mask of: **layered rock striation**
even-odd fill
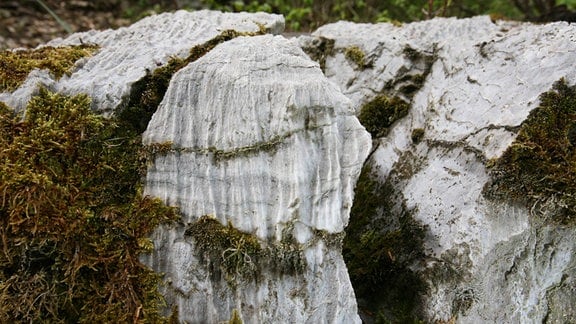
[[[175,75],[164,99],[144,135],[144,143],[149,146],[162,145],[147,173],[145,193],[160,197],[171,205],[179,206],[184,216],[182,225],[157,230],[154,240],[159,246],[151,260],[153,267],[166,274],[172,283],[165,293],[181,309],[181,319],[193,322],[217,322],[228,318],[235,308],[245,322],[355,322],[359,320],[345,265],[340,254],[342,233],[348,221],[354,185],[370,146],[370,137],[358,121],[348,99],[324,77],[317,64],[309,59],[298,47],[281,36],[239,37],[219,46]],[[266,250],[259,260],[253,260],[256,270],[251,278],[242,278],[236,269],[225,278],[213,278],[197,251],[202,238],[187,235],[190,226],[206,215],[252,235]],[[302,264],[286,274],[279,264],[286,260],[267,253],[287,254],[288,249],[300,250],[301,254],[289,262]]]

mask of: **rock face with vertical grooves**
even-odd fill
[[[190,64],[175,75],[163,101],[153,117],[142,139],[147,146],[162,145],[166,148],[158,153],[148,171],[146,179],[146,194],[160,197],[170,205],[179,206],[185,218],[179,226],[158,229],[153,237],[158,248],[149,261],[155,270],[165,273],[170,284],[165,290],[169,301],[179,306],[181,320],[196,323],[226,321],[236,309],[244,321],[250,323],[320,323],[329,322],[350,323],[359,322],[354,296],[340,251],[343,231],[348,221],[355,182],[371,145],[369,135],[359,123],[349,100],[324,77],[317,63],[310,60],[298,46],[282,36],[241,37],[220,45],[197,61]],[[253,235],[264,246],[277,246],[289,238],[302,253],[303,267],[290,274],[278,273],[264,266],[254,279],[230,283],[223,278],[217,279],[210,276],[193,239],[186,235],[188,226],[206,215]]]
[[[402,217],[411,217],[426,229],[423,248],[426,254],[409,266],[428,286],[419,309],[414,313],[430,322],[455,320],[460,323],[499,323],[573,322],[576,317],[575,309],[566,305],[574,302],[574,282],[576,275],[576,231],[575,227],[542,222],[543,202],[530,208],[513,202],[495,201],[486,196],[484,189],[490,182],[489,161],[502,155],[515,139],[520,126],[532,110],[539,106],[539,95],[550,90],[554,82],[564,77],[569,85],[576,83],[576,25],[561,22],[544,25],[512,22],[492,22],[488,16],[468,19],[439,19],[396,26],[389,24],[356,24],[344,22],[323,26],[308,37],[300,37],[299,42],[314,57],[322,57],[327,77],[338,85],[360,112],[363,105],[379,95],[397,96],[407,101],[411,106],[407,115],[394,123],[387,135],[375,141],[375,150],[368,161],[380,182],[388,188],[391,201],[380,204],[399,207],[390,220],[374,214],[375,222],[394,224]],[[349,53],[351,47],[362,51],[363,65]],[[314,52],[314,46],[332,43],[325,53]]]

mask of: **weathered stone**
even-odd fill
[[[309,59],[299,48],[281,36],[240,37],[224,43],[177,73],[174,77],[164,99],[144,135],[144,143],[150,146],[164,144],[165,149],[157,155],[147,173],[146,193],[161,198],[171,205],[179,206],[184,216],[182,225],[175,228],[162,228],[155,233],[154,240],[159,247],[149,261],[156,270],[165,273],[171,285],[165,290],[170,302],[179,305],[181,319],[190,322],[214,322],[226,320],[236,308],[244,321],[254,323],[292,322],[296,323],[343,322],[350,323],[359,321],[352,290],[340,252],[341,233],[348,222],[354,185],[370,146],[370,137],[358,121],[348,99],[324,77],[317,64]],[[259,270],[254,280],[227,282],[226,278],[216,279],[209,276],[196,247],[200,244],[186,235],[187,227],[205,215],[209,215],[246,233],[252,233],[263,246],[278,246],[287,241],[302,250],[305,266],[294,273],[278,274],[266,265]]]
[[[576,83],[576,71],[573,63],[576,59],[576,29],[573,24],[557,23],[544,25],[510,22],[492,22],[487,16],[468,19],[439,19],[397,26],[390,24],[357,24],[341,22],[321,27],[312,36],[299,38],[299,42],[306,48],[319,40],[335,42],[325,59],[325,74],[340,87],[358,109],[378,95],[399,96],[412,104],[408,115],[395,123],[386,136],[375,140],[375,149],[369,161],[381,182],[386,182],[400,196],[395,198],[407,213],[427,229],[424,246],[427,255],[409,267],[429,284],[421,310],[413,310],[428,321],[448,321],[455,318],[460,323],[561,321],[575,317],[573,307],[567,307],[561,296],[568,296],[575,276],[576,228],[541,222],[534,209],[512,202],[493,201],[484,195],[483,190],[491,178],[486,162],[500,156],[515,139],[520,125],[538,104],[540,94],[551,89],[553,83],[563,77],[571,84]],[[364,64],[360,66],[345,54],[350,47],[363,50]],[[419,133],[417,142],[412,139],[415,132]]]
[[[171,57],[185,58],[193,47],[204,43],[226,30],[234,30],[240,32],[259,32],[261,27],[274,34],[281,33],[284,27],[284,20],[283,16],[260,13],[253,14],[247,13],[232,14],[213,11],[200,11],[190,12],[181,10],[174,13],[166,13],[145,18],[128,27],[111,30],[76,33],[64,39],[51,40],[47,45],[54,46],[85,44],[96,44],[102,48],[89,59],[83,59],[77,63],[76,70],[68,77],[66,76],[57,81],[44,75],[32,74],[24,85],[12,93],[0,93],[0,100],[17,110],[22,110],[32,94],[36,93],[38,86],[42,85],[54,91],[69,94],[87,93],[92,99],[92,108],[105,113],[109,113],[128,100],[132,85],[149,73],[168,62]]]

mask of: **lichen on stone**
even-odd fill
[[[553,201],[555,206],[553,218],[560,223],[574,223],[576,219],[576,174],[576,148],[574,141],[576,130],[576,86],[569,86],[564,78],[555,83],[550,91],[541,94],[539,107],[533,109],[522,124],[516,139],[503,154],[500,158],[490,162],[492,180],[484,189],[484,194],[490,198],[507,199],[524,203],[530,208],[537,204],[544,204],[549,201]]]
[[[76,45],[74,46],[54,47],[48,46],[30,50],[8,50],[0,52],[0,91],[12,91],[19,87],[25,80],[30,72],[34,69],[45,69],[50,71],[57,80],[66,74],[69,75],[73,66],[81,58],[89,56],[98,50],[99,47],[95,45]]]

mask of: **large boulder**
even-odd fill
[[[234,308],[244,321],[252,323],[316,323],[331,322],[350,323],[359,322],[354,295],[341,254],[342,235],[348,220],[354,186],[370,147],[370,137],[358,121],[349,100],[325,78],[317,64],[309,59],[300,48],[283,37],[267,35],[234,39],[219,46],[175,75],[164,98],[143,136],[145,145],[159,147],[146,178],[146,193],[161,198],[171,205],[179,206],[183,214],[182,224],[159,228],[154,235],[156,250],[149,261],[153,268],[165,273],[170,284],[166,289],[166,297],[180,308],[180,319],[190,322],[212,323],[229,319]],[[204,249],[216,237],[197,227],[199,221],[208,222],[212,219],[250,234],[263,250],[253,254],[243,246],[222,246],[220,256]],[[230,268],[226,254],[241,253],[244,260]],[[222,275],[215,277],[210,261]]]
[[[277,34],[283,29],[284,17],[267,14],[229,14],[208,11],[190,12],[180,11],[146,18],[129,27],[99,32],[91,31],[52,41],[49,46],[92,44],[97,48],[92,55],[80,59],[69,73],[58,78],[50,70],[34,70],[17,89],[0,93],[0,100],[23,113],[27,103],[42,88],[70,95],[86,93],[91,100],[92,109],[111,118],[128,118],[127,128],[143,132],[144,155],[150,158],[143,192],[180,209],[182,217],[177,223],[159,227],[153,234],[154,251],[140,260],[165,276],[161,289],[167,299],[166,313],[173,311],[183,323],[214,323],[240,319],[249,323],[328,323],[359,323],[356,301],[341,252],[341,246],[352,203],[354,186],[371,146],[370,136],[359,123],[349,99],[324,76],[318,64],[309,58],[297,44],[281,36],[255,36],[267,33]]]
[[[399,26],[391,24],[358,24],[342,22],[324,26],[299,40],[302,47],[323,65],[325,73],[352,101],[362,122],[373,128],[374,148],[366,168],[382,193],[372,195],[378,208],[370,209],[371,215],[352,215],[351,224],[371,216],[365,227],[357,226],[348,236],[361,238],[378,230],[382,237],[399,232],[403,235],[420,234],[411,241],[422,243],[408,251],[393,248],[382,259],[383,273],[399,265],[421,280],[417,293],[421,300],[409,310],[412,316],[431,321],[456,321],[463,323],[505,322],[509,323],[570,322],[576,318],[574,292],[576,261],[576,227],[566,219],[575,218],[571,209],[564,221],[551,221],[565,206],[564,202],[576,184],[572,177],[573,165],[565,164],[565,189],[546,188],[547,195],[528,197],[534,192],[519,181],[516,189],[506,189],[498,181],[507,164],[519,159],[510,150],[536,144],[514,142],[519,133],[530,134],[527,117],[539,108],[541,94],[551,90],[554,83],[563,78],[570,85],[576,83],[574,64],[576,57],[576,26],[563,22],[544,25],[490,20],[489,16],[468,19],[438,19]],[[358,298],[371,300],[368,306],[394,320],[394,304],[361,293]],[[570,121],[559,128],[562,153],[572,149],[567,137]],[[403,232],[406,221],[421,227],[421,231]],[[378,124],[373,119],[379,116],[389,116],[390,120]],[[381,280],[383,285],[392,284],[395,277]],[[549,174],[541,174],[542,182],[554,176]],[[531,165],[551,162],[544,158]],[[376,109],[391,110],[387,115]]]

